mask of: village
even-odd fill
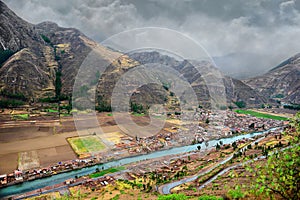
[[[136,188],[137,190],[147,192],[154,191],[159,192],[164,185],[193,175],[203,171],[208,171],[208,169],[213,168],[221,161],[236,151],[232,159],[234,160],[239,159],[239,152],[243,152],[244,156],[251,157],[262,155],[261,147],[276,142],[286,146],[287,144],[281,133],[283,129],[276,129],[265,134],[251,138],[238,140],[232,144],[221,144],[219,148],[213,147],[203,151],[197,150],[182,153],[175,156],[166,156],[154,159],[136,162],[129,165],[125,165],[126,170],[121,170],[121,171],[105,175],[95,178],[91,178],[91,176],[76,177],[65,181],[65,182],[28,192],[21,195],[16,195],[12,197],[15,199],[28,198],[43,195],[50,197],[57,192],[62,196],[69,195],[76,196],[76,191],[81,191],[82,194],[86,193],[87,197],[90,193],[90,191],[99,191],[99,194],[104,195],[102,199],[109,199],[113,197],[110,193],[105,192],[107,187],[111,188],[115,191],[113,194],[119,190],[117,186],[121,183],[125,183],[131,185],[132,189]],[[199,187],[199,179],[195,183],[185,185],[173,190],[174,193],[182,192],[195,195],[196,193],[194,188]],[[223,169],[235,163],[231,161],[230,164],[225,165],[220,168],[216,167],[217,171],[213,171],[206,176],[206,179],[201,180],[202,184],[214,174]],[[248,146],[259,140],[261,141],[254,144],[252,149]],[[221,188],[219,192],[223,191]]]
[[[213,112],[202,109],[194,113],[194,120],[189,122],[175,123],[171,127],[165,128],[159,133],[153,136],[147,137],[134,137],[128,136],[122,137],[120,142],[113,145],[110,150],[95,154],[83,159],[78,158],[71,160],[63,161],[41,168],[35,168],[27,170],[16,169],[10,173],[0,175],[0,188],[24,182],[51,176],[62,173],[108,162],[108,161],[117,160],[127,157],[141,155],[166,149],[205,142],[207,144],[209,140],[224,138],[247,133],[268,130],[273,127],[283,127],[289,123],[287,121],[283,121],[254,117],[249,115],[241,114],[231,111],[221,111]],[[170,122],[179,120],[180,116],[172,116],[168,119]]]

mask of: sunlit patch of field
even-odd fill
[[[111,133],[107,133],[101,134],[101,136],[100,137],[104,139],[108,140],[108,141],[113,143],[116,144],[121,142],[121,137],[124,136],[124,135],[119,132],[109,132]]]
[[[175,133],[177,132],[177,127],[175,128],[164,128],[164,130],[168,132]]]
[[[37,168],[40,166],[40,163],[37,152],[35,151],[30,151],[26,152],[20,152],[18,156],[19,156],[18,161],[18,168],[22,170],[26,170],[30,169]]]
[[[285,121],[289,119],[287,117],[283,117],[278,115],[271,114],[263,112],[259,112],[251,110],[241,110],[239,109],[234,111],[240,114],[246,114],[256,117],[260,118],[264,118],[278,120],[285,120]]]
[[[19,120],[28,120],[29,118],[29,114],[14,114],[16,115],[12,115],[12,119]]]
[[[182,121],[178,119],[167,119],[167,122],[178,125],[181,125],[182,123]]]
[[[106,147],[102,141],[96,136],[85,136],[81,137],[75,137],[69,138],[67,139],[73,149],[79,157],[81,157],[93,152],[97,152],[102,151],[107,148]]]
[[[41,200],[41,199],[45,200],[60,199],[61,199],[61,196],[59,192],[53,192],[51,193],[43,194],[36,197],[26,198],[26,200]]]

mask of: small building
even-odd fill
[[[0,175],[0,184],[2,185],[6,185],[7,183],[7,174],[2,174],[4,175]]]
[[[23,174],[21,170],[15,170],[14,172],[15,180],[20,181],[24,180],[23,179]]]

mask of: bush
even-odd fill
[[[112,110],[111,106],[106,103],[107,102],[102,102],[97,106],[94,108],[99,112],[111,112]]]
[[[168,195],[160,195],[158,198],[158,200],[185,200],[189,198],[184,194],[170,194]]]
[[[143,106],[142,104],[138,104],[133,102],[130,102],[131,111],[135,113],[140,113],[138,114],[143,113],[147,112],[146,111]]]
[[[9,50],[0,50],[0,66],[2,66],[2,65],[8,58],[14,54],[14,52],[8,49]]]
[[[42,34],[40,35],[41,37],[45,42],[50,44],[51,43],[50,39],[46,36]]]
[[[229,190],[228,193],[229,196],[234,199],[244,198],[245,196],[245,194],[241,191],[240,186],[235,186],[237,187],[233,190]]]
[[[287,105],[282,106],[286,109],[299,110],[300,110],[300,105],[298,104],[291,104]]]
[[[62,75],[60,71],[57,71],[56,73],[55,86],[55,90],[56,98],[59,98],[61,94],[62,83],[61,78]]]
[[[206,195],[202,195],[204,196],[200,196],[198,200],[221,200],[224,198],[220,198],[215,196]]]
[[[0,100],[0,108],[7,108],[16,107],[24,105],[24,102],[19,100],[8,100],[2,99],[4,100]]]
[[[235,105],[238,106],[240,108],[245,108],[246,107],[246,103],[243,101],[238,101],[233,103],[237,104]]]
[[[24,94],[20,93],[13,93],[6,90],[2,90],[0,93],[0,95],[8,98],[16,99],[24,101],[28,100],[27,99]]]

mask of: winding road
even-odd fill
[[[161,194],[170,194],[171,189],[173,189],[173,188],[183,184],[186,183],[194,181],[200,176],[202,176],[210,172],[219,166],[226,163],[232,159],[234,153],[232,153],[232,154],[223,160],[219,162],[213,166],[206,170],[202,172],[196,174],[177,181],[169,183],[159,186],[158,191]],[[214,180],[219,176],[232,169],[240,166],[254,160],[253,158],[252,160],[232,166],[229,167],[222,170],[204,183],[197,189],[201,189],[203,188],[208,184]],[[262,137],[252,142],[251,145],[255,144],[255,142],[257,142],[261,141],[264,137]],[[242,151],[248,147],[246,146],[241,149]],[[260,158],[256,158],[254,159],[258,159]]]

